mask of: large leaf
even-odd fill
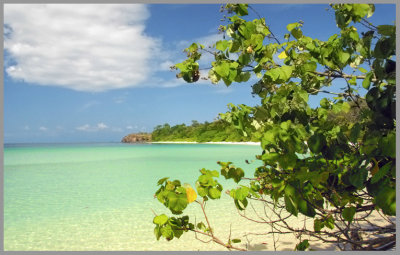
[[[225,51],[229,45],[229,42],[225,40],[219,40],[221,41],[217,41],[216,44],[216,49],[221,51]]]
[[[347,207],[343,209],[342,215],[345,220],[349,222],[352,222],[354,216],[356,212],[356,208],[354,207]]]
[[[220,64],[215,66],[214,69],[216,73],[222,77],[225,77],[229,75],[230,67],[230,65],[226,62],[221,62]]]
[[[316,133],[309,138],[307,142],[308,146],[312,152],[316,154],[321,152],[322,148],[326,145],[326,141],[325,137],[321,134],[320,133]]]
[[[221,191],[216,188],[210,188],[208,192],[209,192],[209,195],[211,199],[216,199],[220,198],[221,194]]]
[[[159,215],[155,217],[154,216],[153,222],[154,224],[163,225],[168,221],[168,216],[164,215],[166,214],[162,214],[160,215]]]
[[[371,183],[373,184],[377,182],[383,178],[387,173],[390,169],[392,164],[392,162],[390,162],[381,167],[378,171],[371,179]]]
[[[300,212],[305,215],[309,217],[314,217],[316,214],[315,209],[306,201],[302,199],[299,199],[298,204],[298,208],[299,212]]]
[[[364,182],[366,181],[368,174],[368,172],[365,167],[363,167],[356,171],[349,176],[349,180],[351,184],[359,189],[364,187]]]
[[[298,212],[297,205],[290,196],[286,195],[284,196],[285,206],[286,210],[290,213],[296,216],[298,215]]]
[[[184,210],[187,206],[188,202],[186,195],[187,194],[175,194],[174,192],[170,192],[168,196],[168,206],[171,210],[174,213],[178,213],[178,214]]]
[[[387,186],[380,191],[375,199],[375,203],[380,207],[381,207],[384,213],[390,215],[396,215],[396,193],[395,189]]]

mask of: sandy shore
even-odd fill
[[[236,145],[260,145],[260,142],[207,142],[201,143],[197,142],[179,141],[162,141],[158,142],[151,142],[149,143],[158,144],[219,144]]]

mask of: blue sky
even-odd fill
[[[223,38],[217,31],[223,14],[219,12],[220,5],[171,4],[163,5],[159,4],[135,5],[5,5],[5,29],[4,112],[4,143],[41,142],[117,142],[128,133],[144,131],[151,132],[156,125],[167,123],[172,125],[184,123],[190,124],[192,120],[211,121],[221,112],[226,112],[228,103],[254,105],[259,104],[259,99],[251,97],[251,84],[234,84],[227,88],[222,84],[212,85],[205,81],[195,84],[187,84],[175,78],[175,72],[171,72],[167,67],[184,59],[183,49],[193,42],[211,43]],[[326,12],[327,4],[302,5],[254,4],[254,8],[264,17],[273,32],[281,39],[286,32],[286,24],[304,20],[303,34],[324,40],[338,31],[332,10]],[[376,5],[376,11],[370,20],[375,24],[392,24],[395,20],[395,5]],[[310,103],[317,105],[320,98],[314,98]]]

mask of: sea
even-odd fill
[[[4,144],[4,250],[9,251],[127,251],[224,250],[226,249],[203,238],[203,242],[197,240],[193,233],[186,233],[179,239],[168,241],[162,239],[157,241],[155,237],[153,219],[155,215],[164,214],[174,216],[153,196],[157,189],[157,181],[165,176],[173,180],[177,179],[194,187],[201,168],[220,171],[217,161],[230,161],[235,165],[244,169],[246,177],[253,177],[254,170],[262,164],[254,157],[262,152],[260,146],[248,145],[202,144],[134,144],[112,143],[92,143],[90,144]],[[242,217],[238,216],[233,200],[224,192],[218,201],[207,201],[206,212],[217,233],[234,235],[243,228]],[[193,223],[204,222],[204,216],[198,204],[190,203],[184,213]],[[224,190],[239,186],[221,175],[217,180],[223,185]]]

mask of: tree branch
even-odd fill
[[[366,77],[367,76],[359,75],[352,75],[341,73],[342,74],[337,73],[325,72],[319,72],[315,71],[311,73],[313,73],[320,76],[323,76],[337,78],[351,78],[356,77],[356,79],[365,79]],[[370,82],[374,82],[378,80],[374,78],[370,80],[372,81]]]

